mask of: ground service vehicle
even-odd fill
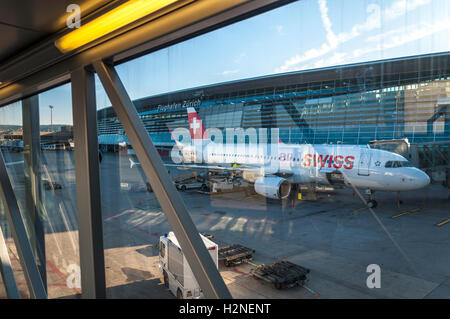
[[[175,185],[178,190],[185,191],[189,189],[199,189],[203,191],[208,191],[209,189],[209,184],[208,182],[204,182],[194,181],[192,182],[179,184],[175,184]]]
[[[252,260],[255,250],[246,247],[238,244],[233,244],[225,246],[219,248],[219,261],[222,261],[226,267],[228,267],[246,262]]]
[[[159,250],[159,267],[164,279],[164,285],[179,299],[196,299],[203,298],[203,294],[182,251],[180,246],[173,232],[160,237]],[[211,240],[200,234],[200,235],[217,268],[218,266],[218,245],[211,241]]]
[[[311,271],[308,269],[290,262],[286,260],[282,260],[268,265],[261,265],[257,267],[252,272],[254,278],[260,279],[269,283],[273,284],[276,289],[289,288],[297,286],[304,286],[307,280],[307,274]]]

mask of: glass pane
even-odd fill
[[[16,196],[18,205],[24,219],[28,217],[25,213],[26,202],[25,198],[26,194],[24,167],[24,157],[23,152],[24,146],[22,137],[23,135],[22,102],[17,102],[1,108],[0,109],[0,146],[3,157],[5,161],[9,179]],[[4,203],[0,199],[0,224],[7,246],[14,274],[21,298],[29,298],[29,294],[23,271],[18,258],[18,254],[12,237],[11,228],[6,217]],[[6,298],[6,293],[3,283],[0,286],[0,298]],[[24,225],[29,226],[28,219]]]
[[[75,180],[75,170],[73,146],[73,128],[71,87],[70,83],[39,94],[40,151],[41,197],[41,212],[44,220],[48,290],[49,298],[72,297],[81,293],[81,287],[79,265],[78,225]]]
[[[410,3],[395,1],[299,1],[163,49],[117,66],[117,70],[142,120],[199,232],[213,236],[222,253],[228,245],[240,245],[256,251],[251,260],[223,259],[217,266],[233,296],[249,298],[362,298],[373,297],[399,298],[448,297],[450,292],[447,279],[450,248],[439,243],[448,236],[448,153],[450,136],[448,117],[450,67],[447,53],[450,47],[448,32],[449,6],[446,1],[418,1]],[[149,288],[140,297],[176,297],[179,289],[183,297],[192,297],[198,286],[188,284],[179,268],[164,265],[175,242],[165,218],[113,109],[97,80],[99,144],[104,156],[101,168],[108,292],[110,297],[132,297],[142,288]],[[249,278],[265,264],[277,268],[283,260],[311,270],[306,285],[302,278],[282,284]],[[378,288],[376,273],[380,268],[383,285]],[[161,241],[169,254],[161,254]],[[169,290],[162,285],[169,281]]]
[[[1,149],[7,163],[7,169],[18,204],[26,225],[29,238],[39,266],[45,269],[44,281],[47,285],[49,298],[70,297],[80,293],[78,244],[74,162],[71,143],[73,139],[72,122],[71,88],[68,84],[43,93],[36,97],[31,97],[25,101],[0,108],[1,142]],[[28,298],[29,294],[18,258],[17,250],[11,237],[11,231],[2,210],[1,225],[9,247],[14,270],[18,270],[16,280],[22,297]],[[34,222],[35,214],[40,222]],[[39,243],[43,243],[43,249],[39,249]]]
[[[99,146],[102,154],[102,160],[100,166],[104,244],[106,275],[107,298],[169,298],[170,294],[165,290],[159,279],[159,273],[157,262],[160,249],[158,244],[160,235],[170,230],[166,224],[165,219],[148,183],[126,135],[113,110],[109,108],[98,111]],[[163,120],[148,117],[143,119],[146,127]],[[162,137],[157,142],[163,144],[168,137]],[[103,89],[97,84],[97,91]]]

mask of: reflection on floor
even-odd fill
[[[180,193],[199,231],[214,235],[219,246],[237,243],[256,250],[252,264],[266,264],[285,259],[310,269],[309,281],[305,287],[277,290],[251,276],[252,263],[228,268],[220,266],[220,271],[233,296],[241,298],[450,298],[450,223],[448,190],[440,185],[431,185],[425,189],[401,194],[402,204],[398,206],[395,193],[379,192],[375,194],[378,204],[376,210],[368,210],[350,188],[318,193],[314,200],[274,201],[243,192],[208,195],[192,190]],[[130,169],[127,157],[105,156],[101,169],[103,221],[107,293],[108,298],[175,298],[163,285],[158,268],[158,238],[171,230],[153,193],[147,192],[142,174],[137,170]],[[79,288],[68,288],[67,281],[74,270],[70,266],[79,264],[77,223],[74,180],[70,177],[74,172],[61,169],[61,173],[53,173],[56,181],[65,181],[63,190],[46,191],[49,227],[46,236],[47,270],[49,294],[50,298],[78,298]],[[22,297],[27,297],[28,293],[13,244],[9,239],[10,254]],[[375,263],[381,267],[381,288],[369,289],[366,284],[368,276],[367,266]],[[0,299],[5,297],[4,287],[0,284]],[[132,186],[125,189],[120,187],[121,182]],[[181,174],[174,171],[173,176]]]

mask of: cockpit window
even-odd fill
[[[411,163],[408,161],[387,161],[385,165],[386,168],[390,168],[407,167],[412,167]]]

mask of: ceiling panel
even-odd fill
[[[56,0],[0,0],[0,63],[6,59],[18,53],[24,49],[65,28],[66,19],[70,13],[66,13],[67,6],[72,3],[77,3],[81,8],[81,16],[85,16],[104,5],[114,0]]]
[[[68,14],[66,11],[68,5],[73,3],[80,4],[82,16],[87,14],[111,1],[112,0],[56,0],[6,0],[0,1],[0,22],[47,33],[53,33],[65,27],[65,21]]]
[[[12,55],[17,52],[27,47],[29,43],[32,43],[43,36],[44,34],[38,32],[20,29],[0,24],[0,61],[1,61]]]

